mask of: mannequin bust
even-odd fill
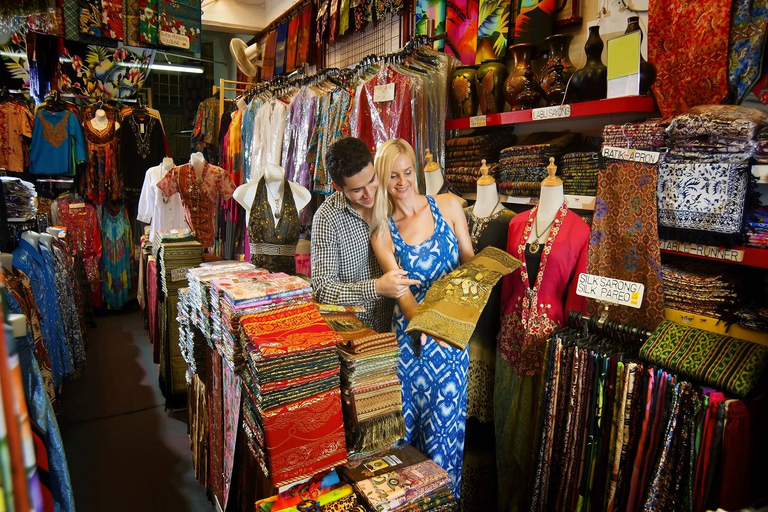
[[[36,251],[40,249],[38,249],[40,234],[33,231],[27,231],[22,233],[21,238],[30,244]]]
[[[426,190],[426,195],[435,195],[439,193],[444,183],[444,179],[439,164],[433,161],[433,156],[428,148],[425,152],[425,158],[427,162],[424,169]]]
[[[477,181],[477,196],[476,201],[473,207],[473,214],[479,218],[485,218],[489,217],[498,211],[504,208],[499,197],[496,182],[494,178],[488,174],[489,170],[485,159],[483,159],[481,169],[482,175]]]
[[[46,232],[50,235],[55,238],[58,238],[62,230],[58,228],[50,227],[46,229]]]
[[[166,172],[172,169],[175,165],[174,161],[172,157],[164,157],[162,162],[161,165],[161,169],[165,172]]]
[[[46,247],[47,249],[52,250],[52,246],[53,236],[47,233],[42,233],[44,234],[40,234],[39,243]]]
[[[195,172],[198,182],[202,177],[202,173],[206,162],[203,153],[199,152],[195,152],[190,157],[190,163]]]
[[[104,110],[100,108],[96,112],[94,117],[90,121],[91,126],[95,129],[100,131],[105,129],[108,124],[108,120],[106,114]],[[116,120],[115,125],[115,129],[119,129],[120,125]]]
[[[265,170],[263,178],[268,189],[268,196],[273,199],[277,199],[277,205],[274,200],[269,202],[273,213],[275,225],[279,222],[279,216],[282,209],[283,186],[285,173],[282,167],[274,164],[268,164]],[[257,191],[258,181],[253,181],[238,187],[233,194],[234,199],[246,210],[246,226],[250,216],[250,211]],[[291,188],[298,213],[311,201],[311,194],[306,188],[293,182],[287,182]]]
[[[532,244],[538,240],[538,244],[543,244],[546,240],[552,224],[556,216],[564,201],[563,181],[555,175],[557,168],[554,162],[554,157],[550,157],[550,163],[547,169],[549,176],[542,181],[541,192],[534,228],[531,232],[528,242]],[[538,234],[536,227],[538,226]],[[546,229],[542,230],[546,225]]]
[[[9,253],[0,253],[0,266],[5,269],[12,272],[13,255]]]

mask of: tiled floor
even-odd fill
[[[209,512],[215,509],[206,497],[205,487],[194,479],[186,421],[186,411],[173,413],[164,409],[164,399],[158,387],[158,367],[152,361],[152,348],[143,329],[138,311],[97,318],[98,327],[89,331],[88,364],[79,380],[65,385],[59,411],[59,421],[70,470],[77,512],[166,511],[198,511]]]

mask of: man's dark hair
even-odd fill
[[[340,187],[344,186],[344,179],[358,173],[369,164],[373,164],[373,159],[369,150],[365,143],[360,139],[352,137],[347,137],[339,140],[332,144],[327,153],[325,159],[325,167],[333,182]]]

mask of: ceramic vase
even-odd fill
[[[607,98],[607,67],[602,62],[601,57],[604,45],[599,33],[599,26],[596,25],[589,28],[589,36],[585,44],[584,50],[587,58],[586,65],[574,73],[571,82],[571,87],[573,87],[580,101],[593,101]]]
[[[501,59],[485,59],[481,64],[477,71],[476,78],[476,83],[479,106],[482,114],[502,113],[505,105],[503,91],[508,72]]]
[[[655,65],[648,62],[641,55],[640,66],[639,92],[642,96],[647,95],[656,78],[657,72]],[[627,27],[624,34],[628,34],[637,31],[641,32],[640,33],[641,44],[643,39],[643,34],[639,22],[639,16],[630,16],[627,20]]]
[[[540,83],[541,89],[546,97],[557,76],[555,70],[555,66],[559,64],[563,66],[562,77],[566,84],[575,71],[575,67],[570,60],[569,55],[569,45],[574,36],[566,34],[557,34],[547,37],[545,41],[548,47],[548,55],[547,60],[540,73]],[[576,95],[569,90],[569,100]]]
[[[478,106],[478,100],[476,86],[476,73],[477,71],[475,66],[466,65],[464,66],[458,66],[453,73],[451,83],[451,95],[453,115],[454,118],[470,117],[477,114]]]
[[[523,110],[528,109],[532,109],[540,106],[542,96],[535,75],[532,71],[526,71],[525,76],[524,74],[525,81],[523,90],[518,94],[515,100],[520,105]]]
[[[504,83],[504,94],[506,101],[510,104],[512,112],[523,108],[517,101],[517,96],[524,90],[526,81],[525,74],[528,71],[532,71],[531,60],[535,45],[527,43],[522,43],[511,46],[510,50],[513,58],[513,65],[508,77]]]

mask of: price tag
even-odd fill
[[[571,116],[571,109],[570,105],[564,105],[560,106],[555,106],[532,109],[532,120],[543,120],[561,118],[567,118]]]
[[[190,49],[190,39],[187,35],[177,34],[166,31],[159,31],[159,40],[162,45],[169,46],[177,47],[186,49]]]
[[[188,269],[186,268],[177,268],[171,270],[171,282],[174,282],[187,279],[187,273]]]
[[[627,306],[640,309],[644,293],[644,284],[583,273],[579,275],[577,286],[577,295],[613,304]]]
[[[383,85],[374,86],[374,102],[380,103],[385,102],[393,101],[395,94],[395,83],[391,83]]]
[[[711,246],[676,241],[660,240],[660,248],[663,250],[674,251],[704,257],[734,262],[743,262],[744,256],[744,251],[740,250]]]
[[[78,209],[85,208],[86,204],[83,202],[79,203],[71,203],[69,206],[70,209]]]
[[[643,163],[654,164],[658,162],[660,156],[660,152],[638,150],[631,148],[631,149],[607,146],[602,147],[602,156],[608,158]]]
[[[470,128],[485,127],[487,124],[487,119],[485,115],[479,115],[481,116],[476,116],[470,117]]]

